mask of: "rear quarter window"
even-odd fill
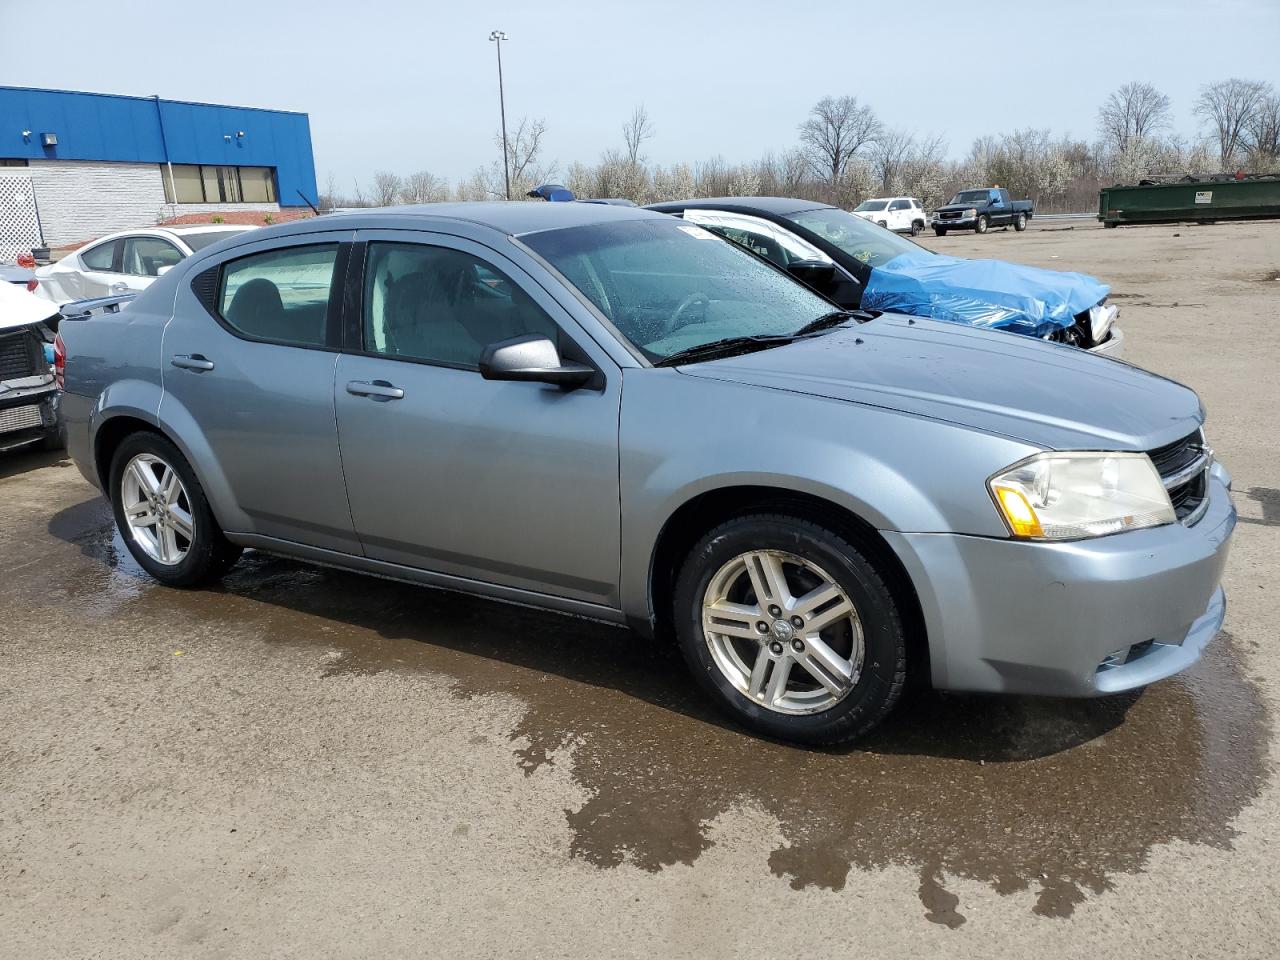
[[[293,247],[255,253],[223,264],[216,300],[217,314],[227,325],[250,338],[300,346],[323,346],[338,249],[337,242]]]

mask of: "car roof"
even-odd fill
[[[345,220],[356,219],[364,227],[380,221],[392,226],[403,226],[405,220],[415,220],[425,224],[442,220],[463,221],[487,227],[513,237],[549,230],[631,220],[660,218],[664,215],[636,207],[580,202],[531,201],[479,201],[413,205],[353,210],[326,214],[321,218],[337,227]],[[302,230],[316,228],[316,217],[266,229],[281,235],[294,232],[291,228]]]
[[[795,198],[771,197],[721,197],[717,198],[702,198],[653,204],[646,208],[659,211],[683,209],[719,209],[739,212],[784,215],[812,209],[835,209],[829,204]]]
[[[253,224],[196,224],[165,226],[154,227],[154,230],[167,232],[180,236],[197,233],[225,232],[229,233],[240,232],[258,228]]]

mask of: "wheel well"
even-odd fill
[[[163,435],[154,425],[136,417],[126,416],[119,416],[108,419],[99,429],[94,438],[94,460],[96,472],[103,492],[108,492],[110,488],[110,467],[113,456],[120,443],[130,434],[143,431]]]
[[[751,514],[782,513],[821,524],[859,547],[884,577],[902,616],[907,645],[909,682],[928,684],[931,674],[926,626],[913,583],[894,551],[874,527],[850,511],[818,496],[768,487],[746,486],[719,489],[697,496],[680,507],[665,523],[654,549],[650,571],[650,593],[656,634],[669,637],[675,580],[686,555],[706,532],[733,518]]]

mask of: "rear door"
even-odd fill
[[[188,447],[187,453],[210,494],[222,525],[230,532],[260,536],[358,555],[339,459],[333,401],[334,372],[340,340],[341,282],[350,248],[351,231],[328,231],[272,239],[238,247],[179,287],[173,317],[165,329],[162,346],[163,395],[160,417]]]
[[[353,268],[359,303],[349,310],[346,346],[337,366],[335,401],[343,464],[354,525],[368,557],[452,576],[616,608],[620,533],[617,443],[621,376],[598,346],[588,340],[562,306],[515,263],[485,245],[460,237],[412,231],[361,231]],[[568,392],[542,383],[485,381],[477,370],[480,353],[486,344],[531,332],[557,339],[562,354],[598,367],[598,383]]]
[[[77,298],[103,297],[126,291],[120,269],[123,239],[117,239],[90,248],[78,254],[79,270],[59,274],[58,279],[71,295]]]

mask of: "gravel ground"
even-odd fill
[[[219,589],[175,593],[148,582],[121,547],[104,503],[67,462],[36,454],[0,456],[0,955],[7,957],[652,956],[909,956],[1272,957],[1279,910],[1277,749],[1280,503],[1280,281],[1280,223],[1113,229],[1080,224],[924,240],[933,249],[1091,272],[1111,282],[1133,361],[1191,384],[1206,401],[1209,438],[1234,474],[1241,521],[1227,571],[1227,631],[1195,670],[1135,695],[1093,702],[916,694],[874,738],[844,752],[809,751],[758,741],[710,715],[670,650],[594,624],[249,554]]]

